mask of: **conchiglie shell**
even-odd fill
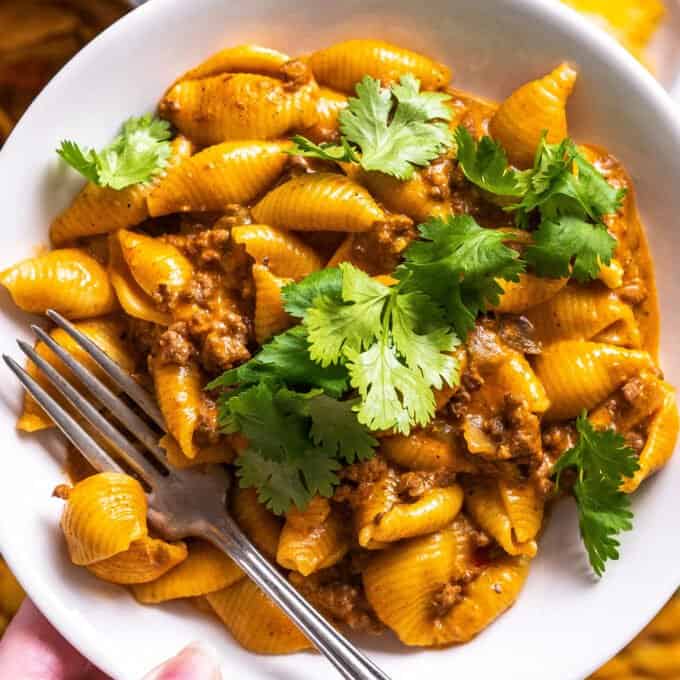
[[[105,560],[88,565],[87,569],[101,580],[123,585],[146,583],[157,579],[187,558],[187,546],[182,542],[170,543],[147,536],[132,543],[128,549]]]
[[[117,309],[117,301],[106,271],[93,257],[78,249],[69,248],[54,250],[43,255],[25,260],[3,271],[0,275],[0,283],[8,289],[15,304],[24,311],[43,314],[47,309],[53,309],[70,319],[79,319],[107,314]]]
[[[525,84],[510,95],[500,106],[490,121],[489,128],[491,136],[504,147],[511,163],[520,168],[528,168],[533,166],[535,154],[543,134],[547,131],[547,143],[560,143],[567,135],[566,104],[577,79],[577,71],[567,63],[563,63],[548,75]]]
[[[620,300],[617,295],[602,287],[595,288],[570,285],[563,289],[552,299],[528,311],[526,315],[535,328],[535,338],[547,345],[559,340],[578,339],[590,340],[620,322],[631,330],[626,334],[633,340],[637,335],[636,347],[640,342],[639,331],[631,308]]]
[[[551,279],[541,278],[528,273],[521,273],[518,282],[497,280],[503,291],[499,303],[490,308],[496,312],[510,314],[519,314],[554,297],[562,289],[566,286],[568,279]]]
[[[373,555],[362,574],[366,597],[380,620],[395,632],[402,643],[411,646],[427,646],[448,644],[457,641],[444,633],[442,622],[432,607],[433,598],[441,586],[464,576],[472,565],[473,551],[469,524],[462,519],[457,519],[450,527],[429,535],[407,540]]]
[[[312,82],[290,92],[282,81],[268,76],[249,74],[224,74],[198,80],[183,81],[171,87],[159,104],[159,113],[167,119],[182,133],[201,146],[207,146],[231,140],[256,139],[264,140],[281,138],[294,129],[305,129],[316,121],[316,83]]]
[[[61,526],[64,533],[72,562],[78,565],[87,565],[104,560],[128,549],[133,542],[147,535],[146,521],[147,507],[146,495],[138,481],[127,475],[114,472],[98,473],[78,483],[70,490],[61,518]]]
[[[293,318],[284,310],[281,289],[289,283],[293,282],[293,278],[281,278],[276,276],[265,266],[255,264],[252,269],[253,278],[255,287],[254,331],[256,341],[262,345],[270,338],[288,328],[293,324]]]
[[[266,262],[269,269],[274,275],[299,280],[323,267],[323,261],[311,248],[294,235],[282,230],[265,225],[256,224],[233,227],[231,233],[232,239],[245,247],[247,253],[259,264]]]
[[[218,211],[230,203],[248,204],[258,197],[277,179],[287,162],[288,157],[284,152],[291,143],[281,142],[239,141],[220,144],[205,149],[169,170],[148,197],[149,212],[152,217],[181,212]]]
[[[19,608],[25,597],[25,593],[3,559],[0,556],[0,613],[10,617],[14,615]]]
[[[440,438],[421,431],[416,431],[408,435],[396,435],[382,438],[380,442],[382,455],[390,461],[408,470],[431,471],[446,469],[459,472],[476,472],[476,467],[464,457],[463,448],[454,437]]]
[[[663,383],[665,394],[664,402],[657,414],[653,417],[648,429],[646,443],[639,457],[639,469],[632,478],[628,479],[622,484],[621,489],[626,493],[631,493],[637,489],[641,482],[666,464],[673,454],[677,441],[680,424],[674,389],[668,383]]]
[[[134,279],[143,291],[150,296],[158,295],[160,290],[166,290],[171,293],[178,293],[187,288],[193,276],[193,267],[187,258],[173,245],[145,235],[125,230],[120,230],[117,235],[123,257],[129,268]]]
[[[511,524],[515,538],[520,543],[525,543],[536,538],[541,527],[544,513],[544,503],[535,486],[532,482],[507,479],[498,479],[498,489],[503,505]]]
[[[642,344],[641,330],[631,309],[631,315],[616,322],[592,338],[596,342],[632,348],[640,348]]]
[[[509,393],[527,402],[527,409],[533,413],[544,413],[550,407],[550,400],[542,383],[526,359],[521,353],[509,350],[504,361],[498,366],[494,376],[489,382],[493,387],[499,389],[502,397]],[[485,391],[485,385],[481,391]]]
[[[410,503],[400,503],[391,508],[387,513],[376,519],[375,524],[372,528],[371,540],[380,543],[387,543],[432,533],[449,525],[461,509],[463,502],[463,491],[459,485],[454,484],[448,487],[429,489],[418,499]]]
[[[132,372],[135,366],[135,358],[121,338],[126,328],[120,319],[96,319],[75,324],[77,329],[96,344],[127,372]],[[119,390],[87,352],[63,329],[58,328],[51,331],[50,336],[72,356],[115,392]],[[52,427],[54,423],[31,396],[27,394],[24,397],[24,408],[17,424],[19,430],[30,432]],[[43,342],[36,342],[35,351],[70,382],[77,385],[78,381],[67,366]],[[68,410],[72,408],[69,404],[36,366],[29,360],[26,365],[26,370],[45,390]]]
[[[311,648],[311,644],[287,616],[249,579],[244,579],[238,583],[218,592],[207,594],[207,600],[234,638],[241,646],[249,651],[261,654],[282,654],[291,653]]]
[[[530,561],[525,557],[506,557],[483,569],[482,574],[466,587],[463,601],[454,607],[449,615],[443,619],[444,635],[453,641],[460,643],[469,641],[507,610],[516,601],[528,575]]]
[[[287,55],[276,50],[256,45],[246,44],[223,49],[212,55],[198,66],[188,71],[179,78],[177,82],[205,78],[227,73],[246,73],[276,76],[282,67],[289,59]]]
[[[609,661],[588,678],[588,680],[642,680],[638,677],[634,676],[629,660],[623,653],[621,653]]]
[[[664,678],[672,679],[677,676],[678,669],[680,665],[680,640],[664,641],[648,640],[644,641],[637,641],[629,646],[627,651],[633,668],[639,673],[641,677]]]
[[[343,231],[354,232],[367,231],[377,222],[384,219],[384,213],[365,188],[343,175],[331,173],[315,173],[298,176],[279,186],[267,194],[252,210],[256,221],[285,229],[308,231]]]
[[[321,569],[327,568],[337,563],[346,555],[350,546],[347,531],[342,518],[336,513],[332,511],[328,500],[316,496],[304,512],[294,508],[288,512],[287,519],[280,536],[276,560],[283,568],[295,570],[305,577]]]
[[[447,67],[424,56],[379,40],[359,39],[342,42],[316,52],[311,55],[309,62],[316,79],[320,84],[348,94],[354,94],[356,84],[366,75],[381,80],[383,84],[388,85],[396,82],[404,75],[411,74],[420,80],[422,90],[434,90],[443,88],[451,80],[451,73]]]
[[[244,574],[234,562],[220,550],[205,541],[195,541],[188,546],[188,557],[177,566],[154,581],[147,583],[133,584],[132,591],[138,601],[145,604],[154,604],[175,599],[205,595],[225,588],[244,578]]]
[[[492,412],[499,413],[504,408],[508,393],[516,399],[526,402],[526,407],[530,412],[541,414],[549,408],[550,402],[543,384],[522,353],[507,348],[502,356],[502,360],[482,369],[482,375],[484,382],[480,388],[472,393],[472,405],[471,414]],[[472,444],[468,438],[468,448]],[[495,452],[496,445],[492,447]]]
[[[354,179],[366,187],[377,200],[389,210],[395,213],[404,214],[418,222],[426,221],[430,216],[445,216],[451,213],[450,203],[434,198],[431,193],[431,188],[424,179],[422,171],[416,172],[413,178],[407,181],[402,181],[380,172],[368,172],[361,170]]]
[[[87,184],[67,209],[54,220],[50,228],[50,236],[53,243],[58,246],[79,238],[112,232],[133,227],[148,218],[147,196],[162,177],[162,173],[148,183],[136,184],[119,191],[106,187],[101,187],[91,183]],[[192,146],[186,139],[180,136],[172,142],[172,154],[169,164],[170,169],[174,163],[191,154]]]
[[[652,637],[675,637],[680,629],[680,597],[672,597],[666,605],[648,625],[644,630],[642,634]]]
[[[313,126],[304,131],[304,135],[316,141],[327,141],[335,137],[339,134],[338,123],[338,117],[341,111],[347,107],[348,101],[345,95],[328,88],[320,87],[318,93],[316,104],[317,121]]]
[[[235,454],[233,450],[226,442],[222,442],[208,446],[197,448],[197,454],[193,459],[187,458],[182,452],[179,445],[173,437],[169,435],[164,435],[159,442],[159,446],[164,449],[168,462],[173,468],[184,469],[198,465],[215,464],[227,464],[233,462]]]
[[[117,234],[112,234],[109,238],[109,256],[108,273],[120,305],[129,316],[165,326],[171,325],[172,321],[171,315],[160,311],[157,307],[152,297],[145,292],[134,279],[124,259]]]
[[[546,420],[551,421],[563,420],[576,417],[583,409],[590,410],[606,398],[622,384],[643,370],[654,370],[655,366],[651,356],[645,352],[597,343],[575,340],[567,340],[555,343],[547,348],[536,358],[534,366],[536,374],[544,386],[551,405],[545,415]]]
[[[190,459],[194,459],[198,453],[198,449],[193,441],[193,435],[198,423],[202,392],[202,383],[200,370],[196,364],[190,363],[185,365],[171,364],[163,364],[156,356],[150,360],[150,369],[160,410],[163,415],[169,432],[179,445],[183,454]]]
[[[620,0],[612,4],[609,0],[563,0],[563,1],[601,23],[639,59],[645,63],[644,51],[666,12],[665,4],[659,0]]]
[[[505,552],[513,556],[522,555],[534,557],[537,551],[537,546],[533,538],[524,541],[520,541],[514,530],[514,526],[506,508],[506,504],[513,504],[513,512],[520,517],[520,523],[524,532],[527,528],[529,523],[526,519],[530,506],[528,502],[519,508],[520,500],[511,497],[512,493],[507,493],[502,497],[499,481],[494,479],[476,478],[465,481],[465,508],[471,518],[487,533],[494,538]],[[526,498],[521,499],[522,503],[530,499]]]
[[[357,530],[359,546],[370,549],[378,549],[385,546],[379,542],[372,540],[376,522],[399,501],[397,490],[399,478],[394,469],[388,468],[382,476],[371,485],[370,490],[364,497],[362,503],[355,509],[355,523]]]
[[[263,504],[259,503],[255,489],[251,488],[244,489],[240,487],[233,489],[231,507],[234,518],[244,532],[259,550],[270,559],[274,559],[277,552],[282,525],[281,519],[269,511]]]

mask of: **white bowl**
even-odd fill
[[[297,54],[349,37],[380,37],[429,54],[454,67],[456,85],[498,98],[566,58],[580,66],[582,72],[570,106],[571,134],[578,140],[603,144],[623,160],[634,178],[656,261],[662,309],[662,363],[670,381],[680,385],[680,310],[677,281],[680,234],[676,225],[680,209],[680,129],[669,99],[648,73],[612,41],[557,3],[537,0],[338,0],[321,3],[311,0],[155,0],[120,21],[92,43],[58,75],[28,111],[0,155],[1,267],[33,253],[37,244],[46,243],[49,221],[70,200],[80,183],[59,165],[53,150],[64,136],[94,145],[107,142],[127,116],[150,110],[175,76],[224,45],[253,41]],[[579,539],[573,504],[563,503],[551,520],[526,586],[514,608],[469,645],[437,651],[405,650],[391,638],[366,641],[366,648],[395,680],[421,675],[489,680],[499,677],[527,680],[580,680],[632,638],[670,596],[679,581],[680,547],[677,530],[680,481],[680,457],[648,483],[635,498],[635,531],[623,537],[622,560],[611,564],[600,583],[591,578]],[[49,498],[54,485],[63,480],[59,445],[53,436],[20,436],[14,429],[21,391],[7,372],[0,383],[0,425],[3,435],[0,507],[0,548],[25,588],[49,619],[76,647],[116,679],[135,679],[195,638],[214,644],[225,661],[226,677],[304,679],[334,676],[320,656],[256,657],[241,650],[218,624],[182,604],[159,607],[139,607],[125,591],[98,581],[68,563],[58,525],[61,502]],[[16,354],[13,337],[27,337],[27,319],[4,298],[0,329],[1,350]]]

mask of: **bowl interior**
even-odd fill
[[[572,12],[539,0],[431,0],[425,4],[401,0],[342,0],[321,4],[312,0],[251,0],[247,3],[218,0],[155,0],[110,28],[60,73],[30,109],[0,155],[0,204],[4,206],[3,228],[0,232],[0,266],[4,267],[46,243],[49,221],[70,199],[81,183],[57,163],[54,150],[63,137],[94,145],[106,142],[126,117],[150,110],[176,75],[222,46],[255,41],[296,55],[347,37],[380,37],[431,55],[454,67],[456,85],[500,99],[519,84],[567,59],[580,67],[581,75],[570,106],[571,134],[579,141],[603,144],[623,160],[634,179],[656,262],[662,310],[662,364],[670,381],[680,385],[680,358],[675,350],[680,339],[680,311],[674,255],[679,252],[680,234],[674,225],[680,210],[680,194],[672,185],[680,175],[680,132],[668,100],[652,78],[615,44],[584,25]],[[496,678],[501,669],[510,678],[580,680],[623,645],[652,617],[677,584],[680,543],[667,519],[678,507],[680,458],[645,486],[635,499],[635,531],[623,537],[622,560],[611,565],[600,583],[591,578],[578,537],[572,504],[562,504],[551,519],[526,587],[514,609],[469,645],[442,651],[405,651],[391,637],[361,641],[393,678],[406,678],[423,669],[483,680]],[[196,638],[217,646],[230,672],[244,679],[312,679],[328,672],[324,661],[312,654],[278,658],[254,657],[238,648],[220,626],[184,604],[151,608],[137,605],[123,590],[101,583],[68,563],[58,527],[61,503],[49,497],[55,484],[63,480],[60,443],[51,435],[24,437],[13,429],[21,394],[7,373],[0,384],[0,418],[4,491],[0,498],[0,548],[36,603],[75,645],[115,678],[134,679]],[[2,351],[15,354],[14,337],[27,337],[27,316],[14,310],[5,294],[1,295],[0,336]]]

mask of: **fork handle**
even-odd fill
[[[312,607],[251,543],[232,518],[227,516],[224,520],[224,525],[220,527],[211,525],[202,532],[204,538],[223,551],[287,614],[304,634],[314,645],[333,665],[345,680],[390,680],[389,676],[382,671],[329,623]]]

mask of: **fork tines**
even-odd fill
[[[40,405],[65,435],[83,454],[91,465],[99,471],[125,471],[95,438],[99,436],[109,443],[124,462],[149,484],[162,473],[103,414],[60,373],[27,343],[19,339],[18,345],[51,384],[94,429],[94,438],[77,418],[72,415],[11,357],[4,355],[4,360],[20,381],[25,389]],[[80,363],[39,326],[31,325],[32,330],[64,363],[98,403],[107,409],[146,449],[165,471],[165,456],[158,444],[159,435],[115,393],[87,368]],[[91,340],[55,311],[49,310],[46,315],[57,325],[66,331],[101,368],[106,375],[154,422],[165,430],[164,420],[152,396]]]

